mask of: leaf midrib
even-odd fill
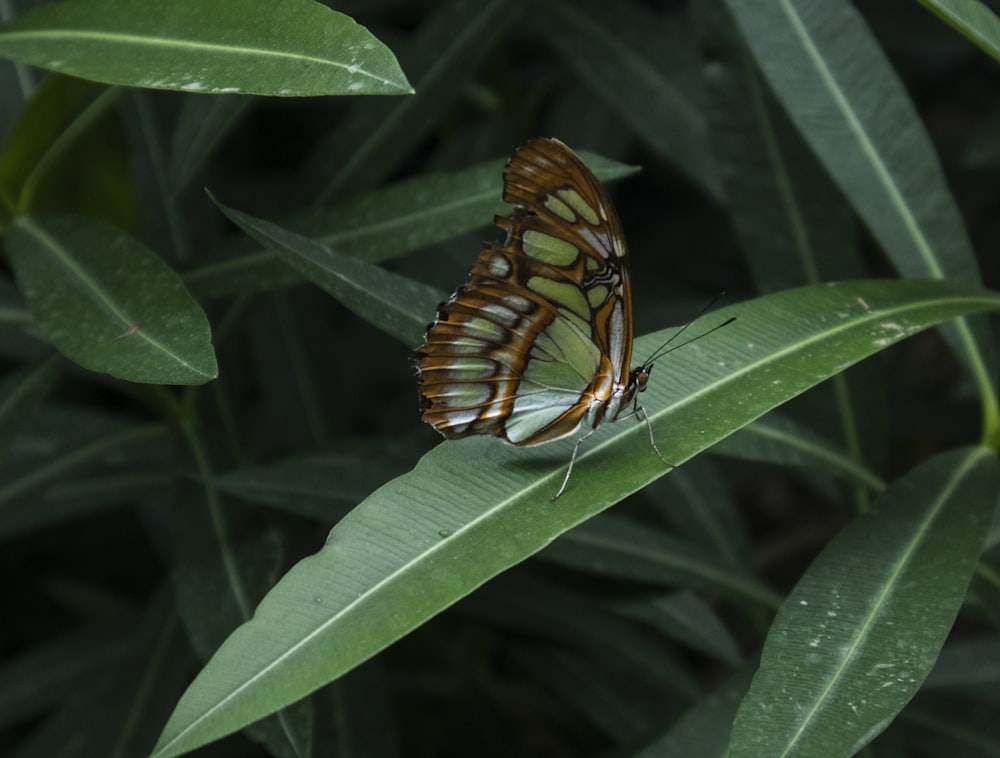
[[[523,497],[525,493],[538,489],[558,474],[554,473],[538,479],[535,484],[510,495],[454,531],[447,540],[440,541],[408,560],[355,598],[336,613],[260,669],[258,673],[237,686],[210,708],[204,711],[163,747],[161,751],[176,743],[254,684],[323,634],[369,599],[423,562],[430,560],[441,550],[460,541],[460,535],[471,531]],[[925,298],[918,303],[880,309],[827,329],[807,339],[798,341],[792,346],[776,351],[765,359],[749,364],[693,393],[682,400],[652,415],[654,419],[685,406],[731,382],[736,380],[791,353],[821,342],[839,333],[860,328],[872,322],[884,320],[892,315],[930,309],[955,300],[951,298]],[[624,431],[593,447],[578,458],[590,457],[631,432]],[[983,301],[995,305],[994,300]]]
[[[351,74],[361,74],[381,83],[398,88],[398,84],[377,75],[356,64],[347,64],[333,60],[289,51],[273,50],[243,45],[229,45],[149,35],[139,35],[125,33],[75,29],[71,31],[57,30],[30,30],[6,32],[0,37],[0,41],[54,41],[78,43],[84,41],[115,44],[143,49],[157,49],[172,48],[186,52],[209,52],[219,54],[284,59],[306,63],[312,63],[344,70]]]

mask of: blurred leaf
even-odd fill
[[[993,637],[957,640],[949,643],[944,647],[925,683],[927,689],[948,687],[963,689],[983,683],[1000,683],[1000,639]]]
[[[0,669],[0,724],[5,728],[40,714],[50,708],[72,698],[72,693],[83,691],[92,682],[110,669],[122,664],[128,650],[125,639],[118,635],[108,634],[108,629],[69,632],[51,641],[41,641],[28,650],[21,651],[5,661]]]
[[[8,252],[21,289],[37,321],[57,350],[83,367],[132,381],[165,384],[201,384],[216,377],[217,369],[207,318],[173,271],[161,259],[125,233],[105,225],[68,215],[21,216],[10,228],[7,240]]]
[[[892,262],[905,277],[948,278],[974,286],[981,281],[971,244],[931,143],[904,88],[856,9],[844,0],[801,0],[755,6],[727,0],[746,42],[774,92],[802,134]],[[986,439],[1000,439],[1000,413],[996,398],[996,375],[987,321],[960,321],[943,332],[971,371],[983,404]]]
[[[996,108],[988,115],[982,121],[971,134],[964,149],[961,162],[964,168],[992,170],[1000,164],[1000,108]]]
[[[74,0],[42,6],[0,27],[0,56],[110,84],[194,92],[259,94],[285,96],[381,94],[407,94],[412,92],[392,53],[361,26],[348,17],[311,0],[274,0],[264,14],[253,0],[218,0],[208,5],[196,2],[151,3],[136,4],[121,0]]]
[[[8,275],[0,275],[0,354],[9,359],[15,359],[22,362],[41,362],[51,355],[51,347],[43,340],[34,327],[34,323],[30,313],[24,304],[23,298]]]
[[[627,579],[636,583],[689,587],[732,598],[743,604],[777,608],[781,601],[780,596],[754,578],[695,546],[612,514],[604,514],[580,525],[557,540],[541,554],[542,558],[592,573]]]
[[[211,488],[201,492],[188,485],[180,489],[172,508],[176,541],[176,558],[173,565],[179,612],[198,657],[203,660],[239,625],[249,620],[257,603],[273,585],[283,558],[283,548],[279,534],[253,517],[251,512],[227,503]],[[252,738],[267,745],[271,754],[284,758],[309,755],[313,715],[312,703],[303,701],[249,727]]]
[[[262,503],[320,520],[325,523],[332,525],[369,494],[394,476],[402,473],[406,468],[401,460],[394,460],[374,451],[319,454],[286,460],[267,466],[240,469],[216,476],[213,481],[220,490],[253,502]]]
[[[941,756],[952,755],[964,758],[994,758],[1000,754],[1000,738],[997,733],[996,724],[997,703],[980,704],[964,697],[922,697],[903,712],[898,720],[905,728],[898,741],[910,749],[910,753],[929,756]]]
[[[217,203],[225,215],[255,240],[279,255],[284,261],[321,287],[361,318],[412,347],[420,343],[426,330],[426,322],[443,298],[443,293],[416,281],[385,270],[361,260],[330,250],[308,238]]]
[[[134,462],[120,470],[102,471],[68,475],[46,484],[35,494],[39,481],[37,477],[32,477],[35,487],[23,491],[9,503],[0,503],[0,539],[9,539],[81,519],[98,511],[117,507],[124,508],[138,500],[161,494],[173,484],[173,478],[160,464],[156,467],[141,468]],[[115,442],[129,444],[146,441],[144,437],[136,438],[124,436]],[[0,460],[0,471],[7,469]]]
[[[192,95],[184,98],[172,137],[168,172],[169,190],[174,197],[181,192],[203,168],[208,158],[230,134],[233,127],[256,101],[251,97],[222,95],[213,97],[203,97]]]
[[[462,90],[508,26],[522,10],[522,0],[448,0],[413,34],[398,54],[415,83],[415,96],[405,99],[357,104],[348,122],[317,150],[309,162],[314,174],[326,184],[318,198],[319,204],[326,204],[332,197],[355,194],[359,188],[367,189],[389,174],[426,134],[434,123],[433,115],[442,113]]]
[[[53,75],[45,78],[22,109],[0,154],[0,214],[13,216],[29,212],[46,211],[80,212],[130,229],[137,224],[138,210],[127,177],[126,139],[118,116],[112,109],[120,94],[71,77]]]
[[[712,449],[714,453],[744,460],[758,461],[813,470],[833,475],[875,491],[881,490],[886,484],[876,474],[852,460],[844,451],[788,418],[774,413],[747,426]]]
[[[399,746],[399,724],[394,712],[391,679],[383,664],[378,661],[370,661],[340,679],[329,688],[332,702],[328,717],[318,721],[319,728],[326,731],[317,738],[318,744],[335,744],[341,749],[344,756],[376,756],[380,758],[395,758],[405,756]]]
[[[858,278],[865,275],[851,214],[845,201],[765,85],[721,0],[700,0],[692,5],[703,48],[711,59],[706,69],[709,131],[720,165],[728,208],[756,286],[762,293],[826,281]],[[817,391],[808,418],[812,431],[842,445],[843,464],[857,473],[882,462],[886,440],[872,408],[884,405],[882,375],[867,362],[838,375]],[[855,489],[857,507],[864,508],[869,493],[859,481]]]
[[[706,73],[708,135],[720,166],[725,200],[757,289],[763,293],[824,281],[859,278],[865,274],[856,241],[849,208],[816,159],[769,92],[720,0],[699,0],[692,5],[702,43],[711,57]]]
[[[714,692],[705,697],[661,734],[635,754],[638,758],[653,758],[675,756],[698,756],[702,758],[722,757],[728,754],[727,750],[731,724],[740,702],[749,687],[752,670],[747,667],[732,677]]]
[[[638,686],[655,682],[688,702],[699,695],[698,684],[664,647],[661,640],[640,625],[630,623],[592,600],[535,578],[530,581],[524,577],[515,575],[489,585],[462,602],[458,612],[471,612],[477,620],[484,620],[497,627],[512,631],[527,638],[561,642],[566,646],[585,653],[595,668],[615,667],[624,672],[625,679]],[[612,660],[605,655],[608,648],[619,650],[621,654]],[[543,645],[546,651],[552,650],[552,645]]]
[[[662,156],[676,165],[715,200],[721,199],[722,192],[713,154],[709,147],[697,53],[691,41],[690,30],[675,20],[667,20],[663,12],[653,12],[636,3],[568,2],[553,0],[541,6],[550,9],[544,39],[555,46],[590,90],[617,112],[623,122]]]
[[[154,597],[138,622],[130,626],[130,646],[125,658],[116,665],[106,667],[99,678],[88,686],[67,694],[73,701],[8,753],[14,758],[27,758],[42,755],[66,758],[123,755],[146,755],[165,710],[175,698],[185,678],[189,676],[193,661],[179,622],[167,600],[168,593],[160,591]]]
[[[0,453],[6,447],[41,404],[59,377],[63,364],[61,357],[53,355],[45,361],[29,370],[15,372],[5,377],[0,383]]]
[[[994,547],[982,556],[968,593],[970,602],[985,614],[996,630],[1000,631],[1000,549]]]
[[[813,563],[782,606],[765,643],[760,668],[735,720],[730,748],[732,756],[793,753],[852,756],[882,730],[910,700],[934,664],[960,606],[973,572],[996,501],[1000,475],[995,454],[984,447],[952,451],[932,459],[896,482],[877,499],[871,511],[839,534]]]
[[[663,477],[650,484],[646,491],[652,500],[657,513],[673,526],[687,547],[709,552],[731,568],[736,568],[745,579],[754,573],[748,537],[737,507],[720,470],[711,457],[703,456],[686,462],[684,466],[672,471],[670,477]]]
[[[648,732],[651,725],[651,700],[643,697],[635,682],[631,688],[609,689],[601,672],[572,649],[533,651],[525,656],[527,666],[553,691],[558,702],[580,712],[589,726],[617,743],[631,743]],[[656,666],[651,661],[649,667]]]
[[[736,641],[710,607],[691,591],[682,592],[620,603],[616,609],[622,615],[645,622],[674,640],[731,665],[739,665],[742,656]]]
[[[636,423],[608,424],[579,457],[572,481],[557,505],[546,504],[562,476],[570,445],[552,444],[553,451],[523,451],[489,439],[473,438],[446,443],[424,456],[413,471],[383,486],[338,523],[320,552],[293,567],[259,605],[252,619],[229,637],[191,685],[165,728],[155,755],[175,755],[226,735],[312,692],[373,655],[500,572],[551,543],[554,539],[667,471],[649,450],[645,429]],[[712,336],[712,361],[705,360],[700,343],[671,358],[673,381],[669,391],[656,387],[655,377],[643,399],[655,431],[673,430],[663,454],[680,463],[784,401],[850,364],[940,320],[974,310],[1000,306],[1000,296],[933,281],[877,281],[790,290],[727,309],[719,317],[739,315],[733,326]],[[638,340],[640,354],[663,342],[664,332]]]
[[[0,535],[8,536],[25,529],[25,521],[34,526],[61,522],[77,508],[88,509],[85,490],[80,490],[69,503],[71,511],[47,503],[38,496],[68,482],[73,482],[80,471],[96,468],[100,464],[135,465],[138,456],[145,456],[148,449],[146,443],[162,437],[165,429],[156,425],[133,425],[103,419],[86,414],[42,412],[35,421],[0,457]]]
[[[502,200],[502,174],[506,160],[498,159],[479,164],[455,173],[422,175],[366,193],[330,210],[315,209],[282,221],[282,226],[340,253],[373,263],[394,259],[419,249],[489,225],[494,215],[509,212],[509,207]],[[185,273],[185,283],[199,296],[220,297],[275,288],[303,281],[303,277],[273,253],[265,250],[242,255],[220,263],[209,264]],[[580,154],[602,182],[633,175],[638,169],[584,151]],[[477,251],[470,250],[470,264]]]

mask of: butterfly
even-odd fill
[[[503,200],[514,207],[510,216],[496,216],[493,223],[507,235],[503,243],[487,243],[470,271],[470,278],[439,309],[422,345],[415,353],[422,418],[449,439],[491,434],[515,446],[534,446],[579,434],[563,481],[552,502],[565,492],[580,445],[604,422],[633,416],[646,421],[653,451],[669,467],[656,445],[649,420],[637,397],[647,387],[653,358],[630,370],[633,335],[630,271],[625,236],[616,211],[597,177],[569,147],[555,138],[534,138],[515,151],[504,172]]]

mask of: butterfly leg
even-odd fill
[[[583,442],[596,431],[596,426],[577,440],[575,444],[567,470],[562,483],[556,494],[550,499],[550,503],[554,503],[561,495],[564,491],[567,485],[580,447]]]
[[[633,411],[633,415],[637,416],[637,421],[641,419],[646,422],[649,435],[650,445],[654,452],[663,464],[674,469],[676,465],[665,459],[659,450],[656,444],[651,423],[644,407],[637,405]]]
[[[637,421],[645,421],[649,435],[650,445],[654,452],[663,464],[674,469],[676,465],[664,458],[656,444],[651,423],[645,408],[636,401],[632,410],[627,414],[618,418],[622,419],[635,416]]]

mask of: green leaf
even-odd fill
[[[281,225],[299,234],[307,236],[337,252],[374,263],[392,259],[488,225],[495,214],[508,213],[510,208],[502,200],[502,174],[506,160],[497,158],[454,173],[424,175],[364,194],[330,210],[317,210],[283,221]],[[185,282],[196,294],[206,297],[221,297],[279,287],[303,281],[303,277],[270,251],[257,251],[185,273]],[[609,181],[635,174],[639,169],[582,150],[581,156],[599,179]],[[422,317],[425,322],[432,316],[430,311]],[[470,263],[476,252],[470,249]]]
[[[774,609],[780,604],[780,597],[752,576],[702,549],[665,534],[653,531],[647,526],[610,514],[604,514],[580,525],[557,540],[541,554],[541,558],[591,573],[625,579],[644,584],[690,587],[733,598],[744,604]]]
[[[331,705],[325,712],[331,715],[318,725],[317,742],[323,741],[329,745],[337,745],[342,756],[382,756],[386,758],[398,758],[404,755],[399,746],[399,733],[402,727],[398,719],[396,692],[392,687],[387,667],[380,661],[375,660],[351,672],[329,688]]]
[[[960,756],[964,758],[994,758],[1000,754],[1000,739],[996,727],[997,706],[995,697],[981,701],[968,697],[969,689],[965,689],[958,696],[952,695],[921,696],[897,718],[900,728],[892,730],[885,735],[894,737],[897,745],[901,743],[910,749],[896,754],[935,756]],[[883,738],[873,747],[881,753]],[[975,694],[980,689],[972,688],[970,693]],[[885,754],[892,754],[892,747]]]
[[[169,592],[160,590],[149,600],[138,623],[129,619],[126,626],[130,643],[126,658],[106,667],[98,676],[74,692],[64,693],[68,701],[56,716],[48,719],[17,744],[17,756],[61,756],[65,758],[87,758],[91,756],[128,756],[147,755],[166,711],[182,687],[193,662],[182,628],[168,600]]]
[[[865,276],[848,206],[768,90],[730,18],[718,0],[700,0],[692,5],[703,47],[711,52],[711,63],[705,70],[708,134],[720,167],[727,206],[756,286],[763,293],[825,281],[859,278]]]
[[[573,441],[529,451],[503,445],[492,439],[470,438],[440,445],[422,458],[413,471],[384,485],[337,524],[320,552],[293,567],[259,605],[252,620],[234,632],[193,682],[164,729],[155,754],[161,758],[179,754],[233,732],[332,681],[507,568],[549,545],[555,538],[666,472],[650,448],[644,426],[625,421],[604,426],[583,449],[567,491],[555,505],[548,503],[563,476]],[[643,399],[664,456],[678,464],[847,365],[948,317],[1000,306],[1000,295],[933,281],[872,281],[813,287],[779,293],[726,309],[718,317],[738,316],[730,327],[671,356],[669,382],[652,379]],[[637,352],[643,354],[664,341],[665,331],[638,340]]]
[[[0,155],[0,201],[10,215],[39,211],[78,212],[129,228],[137,225],[138,209],[127,179],[128,165],[125,134],[114,107],[120,93],[71,77],[51,74],[38,86],[19,114]]]
[[[706,68],[709,132],[722,172],[727,206],[756,286],[762,293],[826,281],[859,278],[865,274],[848,205],[766,87],[723,4],[717,0],[701,0],[692,5],[703,49],[710,52],[711,62]],[[871,409],[881,407],[882,376],[870,362],[838,375],[811,395],[810,425],[816,434],[841,443],[845,465],[856,472],[879,463],[885,444]],[[854,489],[859,508],[867,502],[868,492],[859,486]]]
[[[122,665],[127,649],[124,635],[95,630],[67,632],[51,640],[38,641],[34,646],[8,657],[0,668],[0,726],[8,728],[20,722],[39,715],[56,706],[63,704],[68,694],[84,690],[110,669]]]
[[[21,216],[10,228],[6,243],[18,283],[36,320],[54,346],[67,357],[86,368],[136,382],[168,384],[202,384],[216,377],[217,369],[207,317],[174,273],[160,258],[129,236],[115,228],[81,218],[54,215]]]
[[[396,455],[388,454],[384,448],[340,453],[330,453],[286,460],[267,466],[240,469],[213,477],[213,482],[221,490],[251,502],[261,503],[316,519],[328,524],[334,523],[375,489],[405,470],[402,460]]]
[[[125,0],[75,0],[42,6],[0,27],[0,56],[88,79],[113,84],[190,92],[233,93],[290,96],[384,94],[410,94],[412,90],[391,52],[368,31],[348,17],[311,0],[274,0],[264,13],[254,0],[221,0],[208,4],[198,2],[136,3]]]
[[[698,547],[713,554],[725,564],[739,570],[744,577],[752,576],[755,572],[747,534],[739,509],[726,485],[723,473],[711,457],[703,456],[691,460],[664,477],[652,482],[645,492],[651,499],[658,515],[672,526],[688,547]]]
[[[881,490],[886,485],[878,475],[853,460],[846,452],[788,418],[773,413],[762,419],[756,421],[720,443],[713,449],[713,453],[749,460],[799,467],[831,474],[875,491]]]
[[[284,261],[321,287],[360,317],[389,334],[412,346],[419,344],[426,329],[426,322],[414,314],[433,314],[443,294],[412,279],[387,271],[369,263],[330,250],[308,238],[216,203],[226,216],[257,241],[281,256]]]
[[[744,3],[727,2],[756,61],[780,101],[810,146],[901,272],[910,277],[951,277],[974,286],[980,283],[974,255],[957,208],[948,188],[932,145],[902,85],[858,12],[843,0],[798,0],[751,8]]]
[[[812,565],[786,600],[773,623],[762,653],[760,668],[737,716],[730,746],[732,756],[793,755],[852,756],[884,729],[916,692],[934,664],[962,602],[991,521],[1000,483],[1000,468],[994,451],[981,447],[953,451],[931,459],[896,482],[875,501],[872,509],[837,536]]]
[[[33,490],[42,490],[29,498],[29,492],[21,491],[12,503],[0,503],[0,539],[9,540],[16,536],[21,537],[31,532],[57,527],[103,510],[120,508],[141,498],[146,498],[165,491],[173,484],[173,477],[165,472],[162,464],[157,468],[146,467],[108,473],[90,472],[79,475],[70,475],[54,482],[39,482],[36,478]],[[117,442],[127,444],[144,441],[131,435],[120,437]],[[21,484],[24,480],[16,479],[15,484]]]
[[[93,414],[43,408],[34,421],[0,456],[0,538],[9,538],[30,529],[56,525],[99,507],[108,507],[121,502],[107,497],[129,486],[150,489],[150,475],[144,472],[136,474],[130,467],[161,459],[159,444],[164,435],[164,428],[152,425],[136,426]],[[90,474],[112,461],[129,472],[126,476],[120,470],[107,476]]]
[[[978,0],[919,0],[924,6],[958,31],[996,60],[1000,62],[1000,20],[988,6]]]
[[[59,377],[64,362],[57,356],[52,356],[31,370],[18,371],[6,376],[0,384],[0,451],[2,451],[18,433],[24,424],[30,420],[34,412],[41,404]]]
[[[618,613],[611,613],[592,596],[584,596],[535,577],[529,578],[522,574],[512,574],[493,582],[463,602],[458,612],[471,615],[479,621],[511,631],[522,637],[561,644],[584,653],[596,668],[602,668],[608,660],[607,651],[610,646],[620,652],[612,666],[624,668],[628,680],[638,685],[643,682],[656,683],[689,701],[699,695],[699,686],[660,640],[647,629],[623,619]],[[551,644],[545,647],[546,654],[552,650]],[[608,700],[619,696],[607,695]]]
[[[1000,549],[994,546],[983,556],[969,590],[969,600],[971,604],[979,609],[996,629],[1000,631]]]
[[[176,127],[172,135],[168,176],[168,191],[173,196],[180,194],[203,167],[213,152],[228,137],[234,126],[256,101],[253,97],[223,95],[210,98],[195,96],[186,96],[181,107]]]
[[[632,744],[648,733],[658,713],[652,713],[659,705],[633,677],[629,687],[608,688],[607,679],[593,662],[570,647],[551,650],[534,649],[522,656],[526,659],[524,665],[551,690],[556,701],[583,715],[588,726],[611,739],[615,743]],[[605,646],[617,650],[627,649],[627,641],[609,638]],[[643,671],[647,673],[657,668],[656,661],[649,661]],[[581,619],[580,626],[586,625],[586,619]]]
[[[844,0],[796,0],[758,5],[726,0],[746,42],[774,92],[810,146],[898,270],[905,276],[919,278],[947,278],[977,286],[980,281],[973,249],[931,143],[904,88],[858,12]],[[944,334],[969,368],[983,402],[986,439],[1000,439],[1000,410],[997,406],[992,346],[986,321],[959,321]]]
[[[721,199],[722,193],[718,171],[708,140],[699,68],[700,62],[688,26],[665,20],[665,16],[631,2],[609,4],[601,2],[550,2],[545,42],[555,45],[585,85],[619,115],[623,122],[662,156],[674,163],[714,199]]]
[[[190,486],[180,487],[171,509],[176,540],[173,578],[179,611],[191,642],[200,658],[205,660],[233,629],[250,618],[255,605],[274,582],[284,554],[280,537],[274,529],[258,524],[253,512],[225,502],[210,487],[204,494]],[[310,754],[313,708],[309,701],[301,701],[252,726],[249,731],[253,738],[267,745],[273,755],[288,758]]]
[[[688,711],[665,731],[647,744],[642,750],[635,753],[637,758],[668,758],[672,756],[696,756],[703,758],[727,755],[726,747],[729,736],[729,727],[740,703],[749,686],[752,672],[749,667],[745,667],[720,687]]]
[[[926,681],[925,688],[948,688],[963,689],[971,685],[986,684],[1000,684],[1000,639],[993,636],[974,639],[963,639],[950,642],[943,649]]]
[[[639,601],[624,602],[615,609],[624,616],[645,622],[674,640],[734,666],[740,664],[741,656],[737,642],[710,606],[693,592],[685,591],[672,594],[645,598]]]
[[[337,195],[353,195],[361,188],[367,189],[389,174],[436,123],[436,119],[463,90],[463,85],[471,80],[483,58],[489,53],[522,8],[522,0],[450,0],[438,8],[436,13],[418,29],[400,55],[416,84],[414,97],[390,101],[357,103],[345,127],[332,133],[328,142],[317,150],[308,163],[326,185],[317,200],[324,204]]]

